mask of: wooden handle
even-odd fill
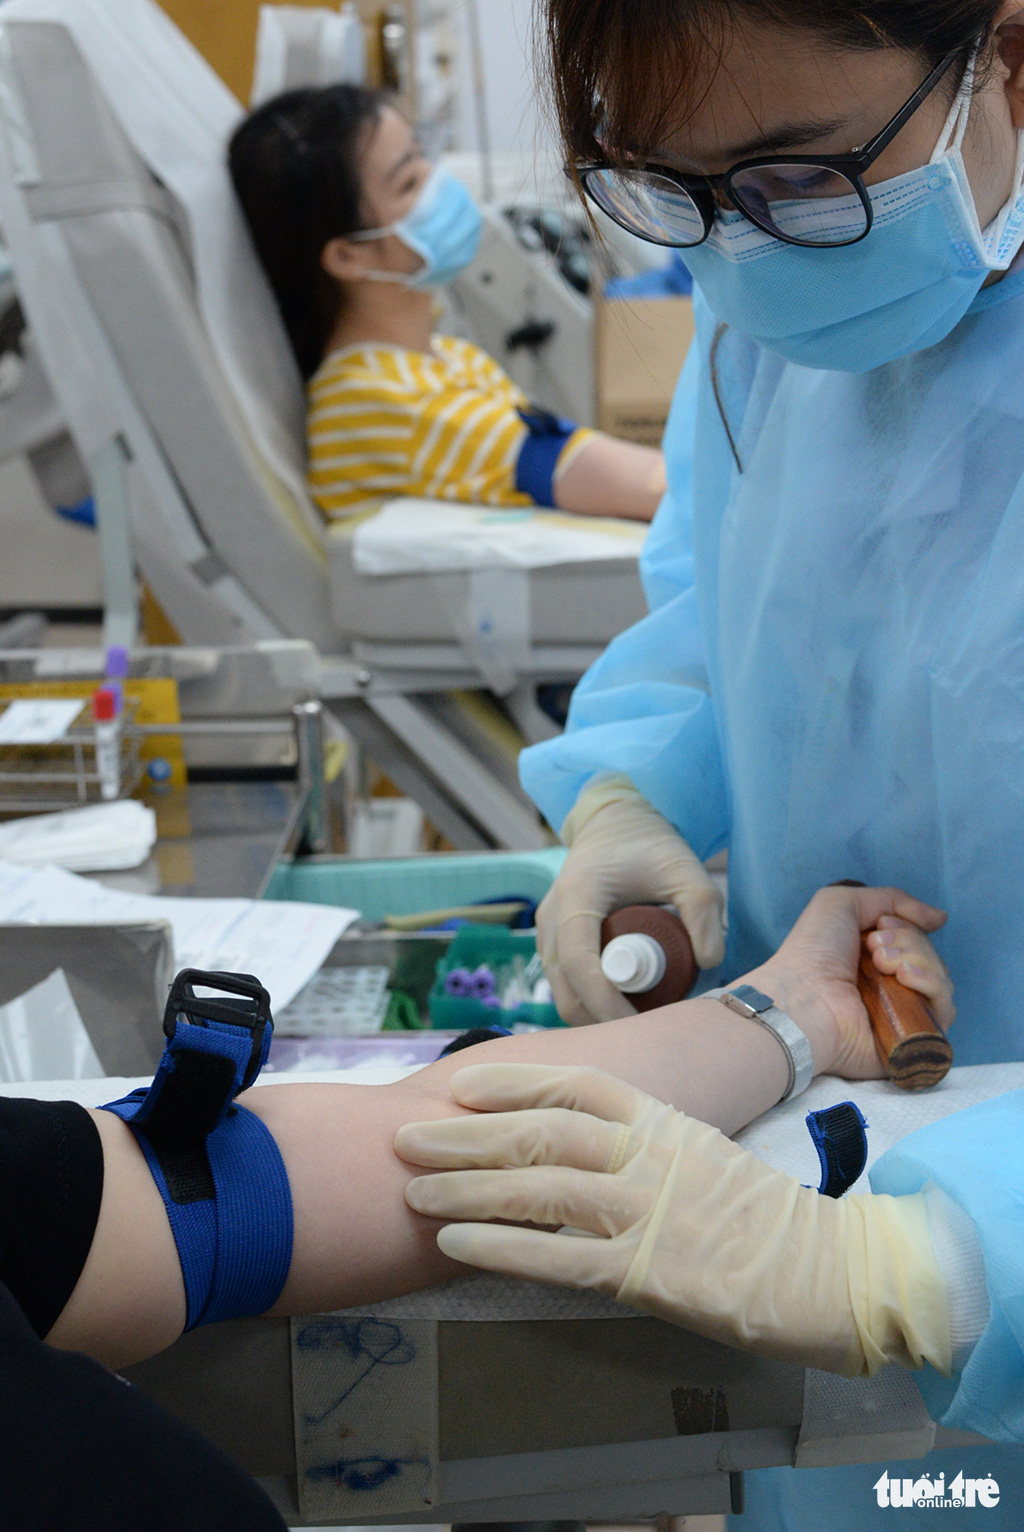
[[[876,1050],[890,1080],[902,1089],[915,1090],[933,1086],[944,1078],[953,1061],[952,1048],[920,995],[898,982],[895,977],[883,974],[875,967],[870,949],[865,941],[862,948],[858,988],[870,1018]]]

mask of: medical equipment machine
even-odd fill
[[[477,258],[453,283],[453,296],[468,319],[473,337],[491,355],[497,359],[533,404],[586,425],[594,424],[593,305],[589,296],[591,276],[583,220],[571,218],[556,206],[530,206],[519,203],[484,207],[484,228]]]

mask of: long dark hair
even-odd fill
[[[845,49],[890,48],[908,50],[930,67],[961,46],[966,57],[972,45],[989,37],[1000,0],[544,0],[542,14],[546,37],[546,70],[551,100],[569,160],[605,158],[609,152],[643,157],[699,102],[720,56],[723,31],[747,18],[792,31],[807,29]]]
[[[230,140],[228,156],[230,175],[262,264],[269,278],[303,377],[308,379],[318,368],[342,301],[337,283],[321,268],[320,255],[328,240],[352,233],[364,226],[359,161],[362,148],[388,99],[385,93],[354,85],[341,84],[328,87],[290,90],[265,103],[243,121]]]

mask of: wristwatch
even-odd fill
[[[794,1020],[777,1006],[772,998],[749,985],[741,985],[734,988],[724,988],[707,991],[701,998],[717,999],[735,1013],[760,1024],[772,1032],[782,1047],[787,1059],[789,1078],[786,1091],[780,1099],[784,1102],[806,1090],[814,1076],[814,1062],[809,1040]]]

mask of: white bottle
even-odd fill
[[[664,949],[653,937],[641,932],[628,932],[613,938],[604,948],[601,954],[601,966],[604,976],[624,994],[644,993],[654,988],[665,976],[667,961]]]
[[[117,799],[120,788],[120,745],[121,721],[118,713],[117,696],[113,688],[105,686],[97,689],[93,697],[93,708],[96,764],[102,798],[107,801]]]

